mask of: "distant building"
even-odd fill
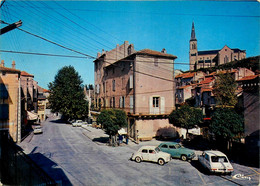
[[[20,142],[21,140],[21,108],[20,101],[21,103],[20,82],[20,77],[21,71],[16,69],[15,68],[15,63],[13,60],[12,67],[13,68],[8,68],[4,66],[4,62],[2,59],[0,67],[0,130],[3,129],[8,129],[10,135],[14,142]]]
[[[46,114],[47,114],[46,111],[49,102],[48,101],[49,92],[48,90],[43,88],[39,86],[38,87],[38,97],[37,102],[38,100],[37,107],[38,105],[37,111],[38,117],[38,121],[41,122],[45,121],[46,117],[47,117]]]
[[[163,128],[173,127],[169,123],[167,117],[174,108],[175,104],[174,65],[174,61],[177,57],[171,54],[167,54],[165,49],[160,52],[147,49],[136,51],[134,50],[134,46],[126,41],[123,45],[117,47],[111,51],[98,54],[98,58],[94,61],[95,65],[95,107],[99,109],[108,108],[114,108],[123,109],[128,114],[128,133],[132,138],[140,140],[149,139],[157,135],[159,130]]]
[[[189,53],[189,58],[190,70],[194,70],[202,68],[207,68],[216,66],[230,62],[240,60],[246,58],[246,51],[235,48],[236,49],[232,49],[225,45],[222,49],[216,50],[198,51],[196,35],[195,34],[195,30],[194,23],[192,23],[191,40],[190,38],[189,44],[190,42],[189,48],[190,46]]]

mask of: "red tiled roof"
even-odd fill
[[[246,76],[236,81],[245,81],[252,80],[258,77],[260,77],[260,75],[252,75],[250,76]]]
[[[174,78],[190,78],[194,76],[195,72],[187,72],[189,73],[184,73],[177,76]]]
[[[0,67],[1,72],[2,71],[6,71],[11,72],[21,73],[21,71],[16,69],[4,67]]]
[[[198,84],[207,84],[211,83],[214,79],[214,77],[206,77],[205,80],[202,81]]]
[[[43,92],[51,92],[49,90],[45,89],[43,89]]]
[[[32,75],[24,71],[22,71],[21,74],[23,76],[34,77],[34,75]]]
[[[217,72],[211,72],[213,73],[209,74],[210,76],[215,75],[222,73],[224,74],[229,73],[234,73],[238,71],[237,69],[234,69],[230,70],[224,70]]]
[[[203,88],[202,87],[201,92],[210,92],[214,89],[212,88]]]
[[[170,54],[163,53],[161,52],[148,49],[144,49],[139,51],[138,51],[133,54],[145,54],[149,55],[158,56],[166,57],[175,59],[178,57]]]

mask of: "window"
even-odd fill
[[[8,85],[2,84],[0,84],[0,98],[3,99],[8,99],[8,91],[7,88],[8,90]]]
[[[112,90],[115,91],[115,80],[113,80],[112,83]]]
[[[133,87],[133,75],[130,75],[129,78],[129,89],[132,89]]]
[[[103,92],[104,94],[106,92],[105,87],[106,89],[105,82],[103,82],[103,83]]]
[[[205,154],[205,159],[209,161],[209,157],[208,154]]]
[[[147,149],[143,149],[142,152],[143,153],[148,153],[148,150]]]
[[[149,153],[154,154],[155,154],[155,151],[153,150],[149,150]]]
[[[6,72],[4,71],[2,71],[2,75],[5,76],[6,74]]]
[[[3,120],[9,119],[9,105],[7,104],[0,104],[0,119]]]
[[[159,106],[159,97],[153,97],[153,107],[154,107],[158,108]]]
[[[169,147],[165,144],[160,147],[162,148],[167,148]]]
[[[158,66],[158,58],[154,58],[154,66]]]
[[[125,77],[122,77],[122,91],[124,89],[125,85]]]
[[[224,156],[212,156],[211,159],[212,162],[228,162],[226,157]]]
[[[124,108],[125,106],[125,97],[124,96],[120,96],[119,102],[119,106],[120,108]]]
[[[122,108],[125,108],[125,97],[123,95],[122,100]]]
[[[115,97],[113,97],[112,100],[112,105],[113,103],[112,107],[115,108]]]
[[[175,149],[175,146],[174,145],[170,145],[169,148],[171,149]]]

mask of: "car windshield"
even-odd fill
[[[155,149],[156,152],[159,152],[160,150],[157,146]]]
[[[211,159],[212,162],[228,162],[227,158],[224,156],[212,156]]]

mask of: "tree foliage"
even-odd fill
[[[188,129],[194,128],[197,125],[202,121],[203,115],[202,111],[201,110],[187,105],[183,105],[177,110],[173,110],[169,116],[169,122],[175,126],[178,127],[185,128],[187,131],[186,136],[188,133]]]
[[[239,134],[243,132],[243,120],[242,116],[238,115],[233,108],[218,108],[214,113],[212,117],[212,121],[210,125],[209,126],[210,131],[214,133],[218,138],[222,138],[226,140],[232,139]]]
[[[228,73],[224,74],[219,74],[218,78],[217,78],[215,83],[213,87],[213,92],[217,101],[217,104],[221,106],[222,107],[231,106],[235,106],[237,103],[237,97],[235,94],[236,88],[237,90],[237,85],[234,78]]]
[[[50,104],[50,106],[53,112],[58,112],[62,114],[65,118],[66,119],[70,118],[77,119],[83,119],[87,117],[88,113],[88,105],[86,100],[84,99],[85,97],[83,90],[82,82],[81,78],[72,66],[66,66],[62,68],[61,68],[55,76],[55,78],[53,82],[49,83],[49,85],[50,95],[48,99]]]
[[[115,109],[105,109],[107,110],[102,110],[100,114],[97,119],[97,122],[100,123],[105,130],[108,135],[113,136],[117,134],[118,130],[120,130],[122,127],[127,126],[127,118],[126,114],[123,110]]]

